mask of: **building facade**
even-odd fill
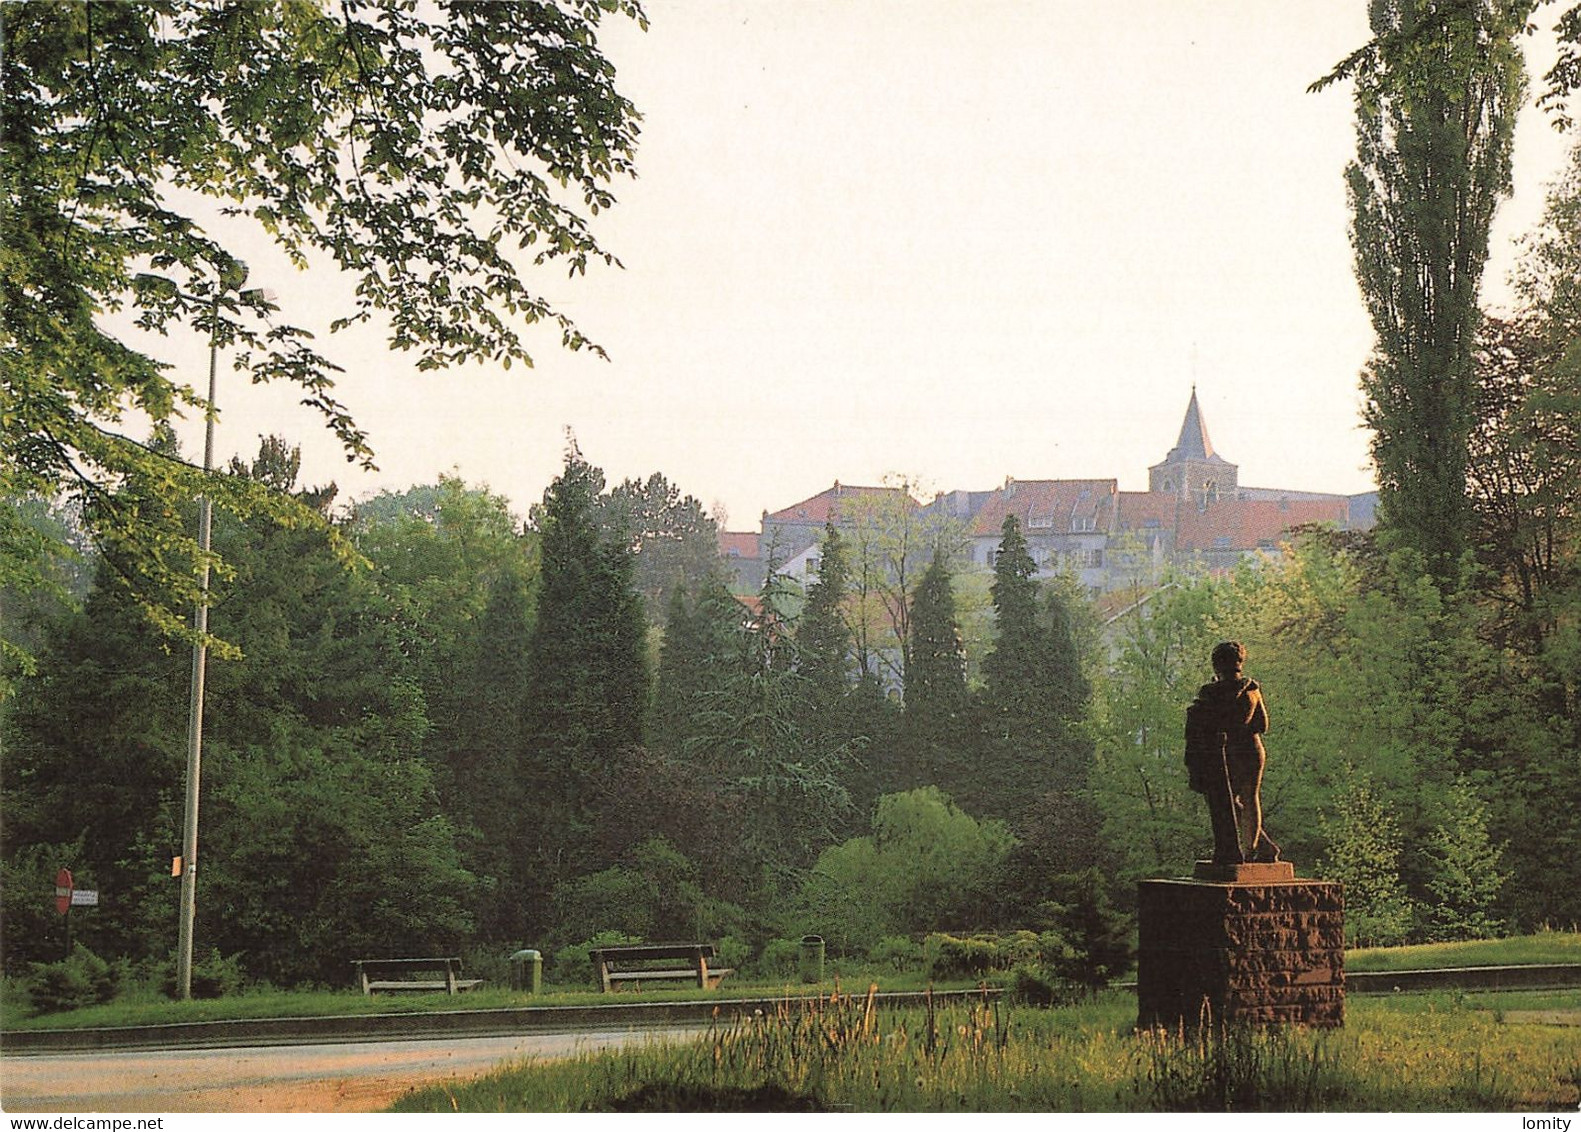
[[[1116,479],[1008,480],[997,490],[943,492],[925,507],[896,488],[855,487],[840,484],[781,511],[764,513],[757,541],[759,556],[751,568],[736,571],[743,589],[749,576],[761,583],[768,562],[793,565],[800,581],[816,576],[816,548],[828,523],[850,528],[878,507],[910,507],[964,523],[967,555],[975,565],[992,567],[1006,516],[1016,516],[1040,576],[1071,573],[1094,595],[1150,582],[1167,566],[1193,565],[1212,571],[1228,569],[1249,556],[1277,556],[1293,529],[1314,524],[1342,530],[1367,529],[1373,525],[1377,492],[1351,496],[1292,489],[1251,487],[1240,484],[1238,466],[1215,452],[1194,387],[1177,441],[1160,462],[1149,467],[1147,492],[1121,492]],[[721,536],[722,553],[732,546],[738,558],[749,534],[737,533]]]

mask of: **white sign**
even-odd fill
[[[99,894],[97,890],[72,890],[71,895],[71,905],[76,906],[97,906],[99,902]]]

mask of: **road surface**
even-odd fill
[[[702,1030],[688,1027],[591,1033],[169,1051],[106,1052],[0,1057],[0,1107],[7,1113],[48,1112],[312,1112],[321,1113],[378,1111],[412,1088],[481,1076],[505,1064],[530,1059],[552,1059],[666,1037],[684,1037]]]

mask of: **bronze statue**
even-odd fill
[[[1237,641],[1217,644],[1210,656],[1216,679],[1202,686],[1186,712],[1186,759],[1191,789],[1203,794],[1208,806],[1214,841],[1213,862],[1220,865],[1279,860],[1279,849],[1262,827],[1260,783],[1266,758],[1261,737],[1268,727],[1268,714],[1257,682],[1241,676],[1247,650]]]

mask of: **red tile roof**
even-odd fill
[[[1006,515],[1015,514],[1025,535],[1048,533],[1069,533],[1077,529],[1075,519],[1091,520],[1093,531],[1108,531],[1112,528],[1117,479],[1095,480],[1012,480],[989,497],[976,516],[972,532],[974,537],[999,536]]]
[[[1174,527],[1177,510],[1185,510],[1188,506],[1177,495],[1170,493],[1136,492],[1120,492],[1118,496],[1119,515],[1117,528],[1122,530],[1163,528],[1170,529]]]
[[[1260,545],[1274,546],[1285,537],[1290,528],[1307,523],[1326,523],[1345,524],[1348,510],[1344,501],[1295,501],[1255,500],[1220,502],[1200,511],[1194,507],[1183,507],[1174,545],[1177,551],[1209,551],[1217,549],[1252,550]]]
[[[720,531],[718,537],[719,553],[723,556],[750,559],[759,559],[759,535],[754,532],[732,532]]]
[[[841,485],[837,481],[831,488],[797,504],[766,516],[765,522],[794,523],[815,523],[820,525],[830,522],[840,523],[840,502],[856,497],[903,497],[908,507],[915,509],[920,505],[900,488]]]

